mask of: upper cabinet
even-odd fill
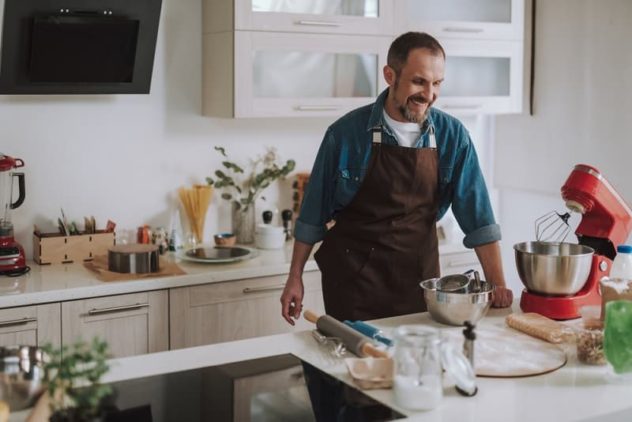
[[[388,39],[380,37],[321,34],[239,31],[225,33],[209,33],[204,36],[205,70],[215,76],[204,79],[204,115],[227,117],[325,116],[339,115],[372,101],[385,86],[381,73],[386,61]]]
[[[440,38],[503,40],[522,40],[524,25],[524,0],[392,0],[395,7],[396,21],[401,25],[402,31],[424,31]]]
[[[446,52],[445,74],[440,93],[435,106],[452,114],[492,114],[515,113],[521,112],[522,108],[523,64],[523,56],[522,43],[507,41],[482,41],[474,40],[466,42],[450,39],[440,40]]]
[[[382,73],[390,44],[396,35],[411,30],[428,32],[439,39],[447,53],[445,82],[437,106],[451,112],[488,113],[492,114],[520,112],[522,103],[524,0],[236,0],[228,1],[204,0],[203,49],[203,114],[217,117],[261,117],[340,116],[353,109],[372,102],[386,86]]]
[[[235,30],[242,30],[287,31],[298,32],[384,35],[392,33],[393,19],[393,11],[389,4],[389,0],[296,0],[292,1],[284,0],[251,0],[241,1],[235,0]]]

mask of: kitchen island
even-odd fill
[[[453,387],[444,389],[445,396],[437,409],[423,412],[410,412],[395,405],[391,389],[365,391],[369,396],[401,413],[422,421],[522,421],[526,422],[541,421],[603,421],[607,422],[632,420],[632,381],[614,380],[605,366],[588,366],[578,363],[571,349],[567,364],[554,372],[538,376],[519,378],[477,378],[479,394],[469,398],[458,395]],[[111,370],[105,379],[110,382],[233,362],[290,353],[343,381],[353,384],[341,359],[332,357],[317,344],[309,331],[264,337],[114,360],[111,361]],[[460,331],[461,327],[450,327],[434,323],[427,313],[422,313],[374,321],[374,324],[388,333],[401,324],[426,324],[447,331]],[[479,327],[496,327],[505,325],[503,318],[512,311],[508,309],[491,309],[487,317],[480,321]]]

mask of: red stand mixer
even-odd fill
[[[521,279],[527,288],[522,293],[520,304],[523,312],[535,312],[553,319],[560,320],[572,319],[580,317],[579,310],[583,305],[601,305],[601,295],[599,282],[603,277],[608,276],[618,245],[625,243],[632,230],[632,210],[597,169],[587,165],[576,165],[561,189],[562,196],[569,210],[580,213],[583,217],[575,232],[580,245],[550,242],[529,242],[515,245],[517,267]],[[540,255],[540,271],[551,270],[543,277],[549,277],[548,285],[562,285],[556,276],[569,274],[577,280],[579,290],[571,294],[550,294],[540,289],[533,289],[533,277],[538,251],[534,251],[534,247],[545,248],[552,255]],[[585,273],[579,266],[575,267],[574,259],[584,259]],[[565,225],[569,215],[558,215]],[[591,256],[585,252],[594,250],[591,261],[585,260]],[[579,288],[586,273],[588,274],[583,287]],[[558,261],[543,261],[552,258]]]
[[[24,173],[18,172],[13,172],[13,169],[23,167],[25,163],[20,159],[10,157],[0,153],[0,202],[2,209],[0,212],[0,274],[13,275],[19,275],[28,271],[23,247],[19,243],[15,241],[13,233],[13,225],[11,221],[11,211],[21,205],[25,198],[25,190]],[[17,179],[17,199],[13,201],[14,185],[14,179]]]

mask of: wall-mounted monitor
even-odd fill
[[[0,94],[136,94],[149,93],[150,89],[161,4],[161,0],[5,0],[0,60]]]

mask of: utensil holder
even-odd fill
[[[33,240],[33,258],[35,262],[41,265],[72,263],[78,261],[80,262],[92,260],[96,255],[106,255],[109,247],[115,244],[115,232],[97,232],[95,233],[74,235],[70,236],[64,236],[57,233],[34,233]]]

